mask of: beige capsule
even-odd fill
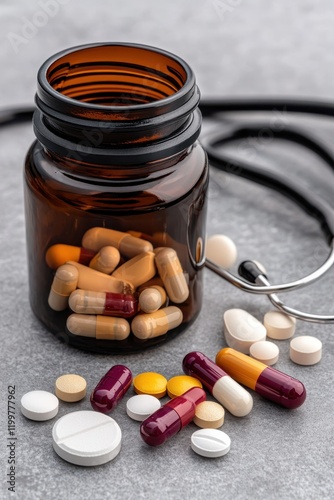
[[[112,246],[118,249],[122,255],[128,258],[131,258],[143,252],[148,252],[153,250],[152,244],[145,240],[133,236],[128,233],[100,227],[96,227],[88,230],[84,235],[82,241],[82,247],[98,252],[103,247],[108,246]]]
[[[131,324],[131,329],[133,333],[137,338],[145,340],[146,339],[157,337],[166,333],[170,330],[177,327],[182,323],[183,317],[182,311],[177,306],[168,306],[170,307],[163,308],[151,314],[138,314],[133,320]]]
[[[113,277],[122,280],[130,282],[135,288],[146,282],[155,276],[156,272],[155,261],[155,254],[152,252],[144,252],[134,257],[126,262],[118,268],[112,274]]]
[[[172,302],[177,303],[182,303],[189,297],[189,289],[183,270],[176,252],[174,249],[166,247],[162,248],[155,249],[156,256],[155,257],[155,261],[158,271],[168,295]]]
[[[68,305],[68,299],[71,293],[76,289],[78,281],[79,273],[76,267],[70,264],[64,264],[59,267],[56,272],[53,281],[49,295],[48,299],[49,307],[56,311],[61,311],[66,309]]]
[[[99,315],[71,314],[67,320],[67,328],[72,334],[80,336],[96,338],[97,339],[122,340],[126,339],[130,333],[130,326],[127,320],[123,318],[118,318]]]
[[[118,279],[114,277],[95,270],[83,265],[72,261],[68,263],[77,268],[79,274],[77,287],[81,289],[86,290],[101,292],[109,292],[125,294],[134,292],[134,288],[132,284],[123,280]]]
[[[103,273],[107,274],[111,274],[115,269],[119,263],[120,259],[120,254],[118,250],[114,247],[110,246],[106,246],[101,249],[93,258],[89,263],[89,267]]]
[[[160,286],[153,286],[144,289],[139,296],[139,305],[141,310],[146,313],[152,313],[156,311],[162,307],[166,303],[167,297],[165,290]]]

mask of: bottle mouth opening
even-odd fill
[[[82,46],[58,53],[43,64],[39,72],[37,98],[48,107],[75,116],[84,116],[91,119],[120,119],[120,113],[125,120],[156,116],[177,108],[189,100],[194,92],[195,81],[192,70],[183,60],[163,50],[142,45],[109,43]]]

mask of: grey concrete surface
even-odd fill
[[[51,432],[54,421],[39,423],[28,421],[19,412],[19,400],[25,392],[35,389],[53,390],[55,379],[64,372],[79,373],[87,379],[89,392],[109,366],[124,362],[135,374],[145,371],[159,371],[168,378],[181,373],[181,360],[187,352],[197,348],[212,358],[225,344],[222,331],[223,312],[230,307],[243,307],[260,319],[271,307],[265,298],[245,295],[206,269],[204,302],[201,315],[188,331],[164,346],[138,354],[116,356],[103,356],[80,352],[60,343],[35,318],[29,309],[22,187],[22,169],[25,154],[33,138],[31,127],[23,124],[0,131],[0,194],[1,392],[0,411],[1,497],[26,500],[47,499],[187,499],[276,500],[333,498],[334,476],[333,419],[334,409],[333,386],[334,347],[333,327],[298,322],[296,334],[314,335],[323,342],[323,360],[314,367],[299,367],[289,360],[289,342],[279,342],[280,356],[277,368],[303,381],[309,393],[305,405],[294,411],[287,411],[254,395],[254,409],[248,417],[239,419],[227,413],[223,429],[232,439],[231,453],[217,460],[200,458],[190,449],[190,437],[196,426],[191,424],[161,448],[151,449],[140,440],[138,424],[126,416],[124,399],[113,413],[123,432],[122,451],[115,460],[103,466],[89,469],[67,464],[52,451]],[[0,107],[32,103],[35,91],[37,69],[47,57],[64,48],[93,41],[131,41],[155,45],[179,54],[194,68],[203,96],[295,96],[334,100],[333,79],[334,9],[331,1],[298,0],[287,2],[218,0],[165,2],[142,1],[32,0],[2,0],[0,7]],[[239,249],[239,260],[255,258],[264,264],[274,282],[300,276],[316,267],[325,257],[327,249],[318,225],[291,202],[264,189],[228,175],[212,171],[209,198],[208,234],[222,232],[234,239]],[[251,158],[261,164],[282,170],[333,202],[334,178],[324,165],[311,154],[295,146],[257,139],[251,143]],[[333,310],[333,272],[322,281],[285,298],[300,308],[324,313]],[[8,446],[7,403],[9,386],[15,386],[16,406],[15,492],[8,491]],[[298,122],[322,137],[329,147],[333,145],[334,124],[329,120],[288,117],[276,114],[283,124]],[[62,402],[59,417],[75,409],[90,409],[87,398],[74,406]]]

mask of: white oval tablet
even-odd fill
[[[224,314],[224,331],[225,339],[229,347],[245,354],[249,354],[249,349],[252,344],[266,339],[266,329],[264,325],[254,317],[246,311],[241,309],[229,309]]]
[[[263,322],[267,330],[267,336],[273,339],[282,340],[290,338],[294,335],[296,324],[296,319],[282,312],[278,311],[270,311],[265,314]]]
[[[217,265],[225,269],[230,268],[235,262],[237,258],[237,249],[233,241],[228,237],[224,235],[217,234],[209,237],[206,242],[206,249],[205,251],[206,257]]]
[[[54,424],[52,432],[53,443],[53,447],[55,451],[60,457],[69,462],[77,465],[86,466],[94,466],[103,464],[115,458],[121,450],[121,430],[117,422],[107,415],[93,411],[77,411],[67,414],[62,417]]]
[[[273,342],[267,341],[261,341],[255,343],[251,345],[249,350],[250,356],[262,362],[267,365],[274,365],[278,361],[279,353],[279,348]]]
[[[302,365],[313,365],[317,363],[321,360],[322,354],[322,342],[318,339],[312,336],[299,336],[291,340],[290,345],[290,359],[297,364]]]
[[[205,457],[213,458],[220,457],[228,453],[230,449],[231,441],[228,435],[222,431],[215,429],[201,429],[194,432],[191,437],[191,448],[198,454]]]
[[[23,395],[21,399],[21,411],[24,416],[32,420],[39,421],[45,421],[53,418],[57,415],[59,407],[59,402],[57,397],[53,394],[49,392],[40,390],[34,390],[36,391],[31,391]]]
[[[161,407],[159,399],[151,395],[145,394],[140,394],[132,397],[127,401],[126,408],[128,416],[137,421],[143,421]]]

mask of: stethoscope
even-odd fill
[[[227,132],[209,133],[201,137],[201,142],[207,152],[210,165],[220,170],[235,174],[258,183],[274,190],[298,204],[304,211],[316,219],[320,223],[330,248],[329,255],[323,264],[317,269],[303,278],[286,283],[275,285],[270,284],[264,272],[255,261],[246,261],[240,264],[238,272],[241,277],[236,276],[206,258],[205,265],[233,285],[246,292],[257,294],[266,294],[273,305],[283,312],[293,317],[311,322],[326,323],[334,323],[334,315],[320,315],[308,313],[289,307],[280,300],[276,293],[292,291],[310,284],[322,277],[334,265],[334,209],[323,200],[285,176],[269,171],[247,162],[235,159],[224,154],[221,150],[222,145],[238,140],[258,136],[264,128],[262,124],[253,124],[247,125],[232,123]],[[266,99],[256,100],[243,99],[235,100],[201,100],[200,107],[203,117],[218,117],[222,113],[254,111],[273,111],[324,115],[329,116],[334,116],[334,104],[328,103],[287,99],[277,100]],[[323,159],[334,170],[334,158],[324,145],[294,127],[284,125],[284,128],[272,128],[271,133],[273,138],[285,139],[299,144],[311,150]],[[31,120],[35,108],[28,108],[3,110],[0,114],[0,127],[12,124]]]

